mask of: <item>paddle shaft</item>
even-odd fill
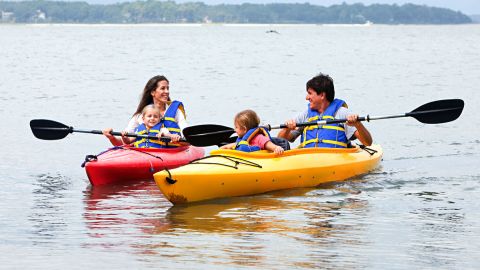
[[[152,136],[141,134],[128,133],[123,136],[129,137],[144,138],[154,140],[158,140],[158,139],[162,140],[166,140],[170,141],[170,138],[168,137],[163,137],[159,138],[155,136]],[[87,133],[98,134],[102,134],[104,133],[100,130],[87,130],[77,129],[73,129],[72,132]],[[122,133],[120,132],[116,132],[112,131],[111,134],[115,136],[122,136]]]
[[[446,109],[440,109],[434,110],[420,111],[416,112],[414,111],[407,113],[395,115],[383,116],[372,116],[368,115],[364,117],[358,117],[357,120],[360,121],[366,121],[386,119],[406,117],[413,117],[425,114],[435,114],[433,113],[452,111],[458,110],[458,108],[448,108]],[[302,127],[314,125],[322,125],[331,124],[344,123],[348,121],[347,119],[335,119],[333,120],[323,120],[311,122],[299,123],[296,124],[297,127]],[[287,128],[286,124],[280,124],[282,125],[270,127],[270,129],[276,129]]]
[[[77,132],[77,133],[81,133],[98,134],[103,135],[103,132],[100,130],[91,130],[79,129],[75,129],[72,127],[36,127],[36,129],[41,130],[50,130],[53,132],[58,131],[70,133]],[[123,136],[132,137],[145,138],[147,139],[168,141],[172,140],[168,137],[163,137],[159,138],[155,136],[153,136],[145,135],[141,134],[128,133]],[[111,134],[115,136],[120,136],[123,134],[120,132],[116,132],[112,131]]]

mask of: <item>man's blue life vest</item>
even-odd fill
[[[258,146],[252,146],[250,145],[250,141],[260,132],[271,140],[271,137],[268,131],[265,127],[257,127],[249,130],[242,138],[238,138],[236,142],[236,145],[234,149],[237,150],[245,152],[252,152],[261,150],[262,149]]]
[[[147,134],[150,136],[156,136],[160,133],[160,129],[164,127],[168,129],[171,134],[176,134],[181,135],[181,131],[179,126],[175,119],[175,116],[179,108],[185,116],[184,108],[182,103],[178,101],[172,101],[169,106],[165,113],[163,118],[161,118],[160,122],[149,130],[147,130],[144,124],[139,125],[135,131],[136,134]],[[134,144],[135,147],[146,148],[172,148],[180,146],[180,144],[176,143],[165,142],[160,140],[153,140],[145,138],[137,138]]]
[[[307,148],[315,147],[332,148],[345,148],[349,145],[347,140],[345,130],[342,124],[328,124],[326,125],[314,125],[305,127],[301,139],[300,147]],[[346,103],[342,100],[338,99],[334,99],[327,108],[323,114],[321,114],[316,110],[308,109],[307,122],[310,122],[322,120],[333,120],[336,113],[342,106],[347,107]]]

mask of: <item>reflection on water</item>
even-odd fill
[[[31,208],[31,213],[27,219],[32,223],[33,229],[32,233],[34,242],[47,242],[51,239],[59,238],[59,235],[66,231],[68,226],[64,219],[66,213],[63,201],[65,201],[66,193],[71,186],[70,179],[61,175],[36,175],[33,192],[33,204]]]
[[[411,251],[414,254],[423,254],[416,258],[433,266],[441,266],[451,268],[456,265],[455,259],[450,255],[459,252],[465,252],[465,250],[455,245],[455,240],[450,236],[454,234],[461,234],[465,233],[465,216],[461,208],[455,204],[456,199],[446,197],[446,192],[426,191],[412,193],[406,193],[405,196],[411,197],[415,200],[420,200],[424,202],[425,207],[416,209],[410,212],[419,221],[412,224],[419,233],[417,238],[422,239],[421,243],[416,243]],[[441,179],[426,179],[432,181],[437,181]]]
[[[157,204],[158,199],[162,199],[161,194],[156,186],[150,181],[145,181],[128,185],[118,185],[100,186],[96,187],[90,186],[85,192],[85,211],[84,216],[89,232],[92,237],[100,237],[112,235],[112,228],[118,235],[135,233],[123,231],[123,228],[127,228],[129,224],[135,225],[143,220],[145,216],[151,213],[160,213],[164,212],[163,208]],[[164,205],[167,206],[168,202],[164,201]]]
[[[367,210],[367,201],[349,197],[361,193],[353,187],[331,184],[322,186],[321,189],[298,189],[275,192],[256,196],[236,197],[186,205],[172,206],[163,197],[153,182],[143,182],[134,185],[109,187],[90,188],[85,193],[85,211],[84,216],[88,229],[88,235],[96,240],[88,245],[111,249],[122,249],[128,246],[131,252],[149,257],[174,257],[181,261],[186,256],[185,249],[190,253],[204,252],[203,258],[209,262],[221,261],[223,265],[238,266],[247,266],[251,265],[268,267],[274,263],[269,256],[277,247],[275,241],[290,242],[295,245],[308,246],[307,250],[299,250],[284,256],[294,261],[293,266],[314,267],[332,261],[317,250],[326,249],[332,244],[332,239],[345,239],[335,244],[343,244],[351,246],[363,246],[363,240],[349,237],[362,228],[361,224],[347,220],[340,222],[338,217],[352,215],[360,215]],[[120,244],[124,247],[114,247]],[[296,253],[294,258],[289,257]]]

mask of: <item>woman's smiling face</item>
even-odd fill
[[[169,82],[165,80],[164,80],[157,82],[157,88],[153,91],[151,93],[152,96],[155,104],[162,103],[167,103],[168,100],[169,102]]]

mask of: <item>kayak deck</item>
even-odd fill
[[[364,174],[377,167],[383,154],[382,148],[377,145],[367,147],[373,151],[368,151],[358,148],[339,149],[317,148],[297,149],[286,151],[281,155],[277,155],[263,151],[249,153],[232,150],[218,150],[212,151],[210,156],[192,162],[179,168],[167,171],[161,171],[153,175],[157,185],[168,200],[176,204],[226,197],[250,195],[285,189],[305,187],[314,187],[324,183],[344,180],[354,176]]]
[[[131,181],[153,180],[153,174],[164,169],[172,169],[188,163],[193,160],[204,156],[204,149],[192,146],[184,146],[176,148],[163,148],[159,149],[153,148],[116,147],[110,149],[102,153],[87,161],[85,165],[85,169],[91,185],[102,185],[119,183]]]

